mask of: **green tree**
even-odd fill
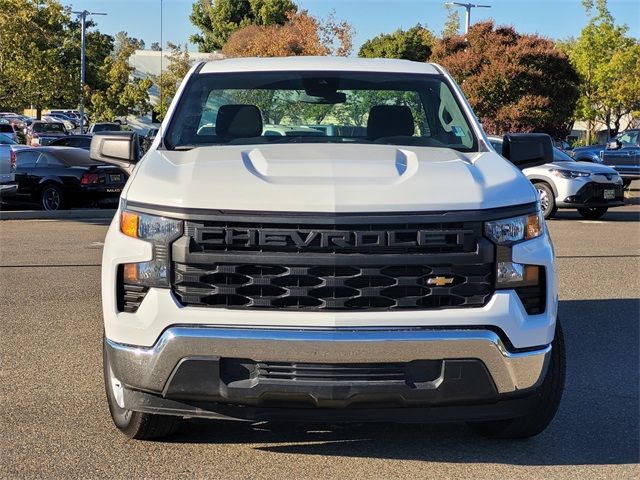
[[[609,129],[613,126],[609,134],[614,135],[618,132],[622,118],[640,109],[640,92],[637,88],[640,76],[640,57],[638,40],[627,36],[628,26],[615,24],[614,19],[608,10],[606,0],[584,0],[583,5],[590,16],[590,20],[577,39],[571,39],[561,44],[561,48],[566,51],[581,80],[579,100],[576,109],[576,117],[588,123],[586,143],[590,144],[599,125]]]
[[[154,76],[152,79],[158,88],[160,95],[159,101],[155,104],[153,108],[156,113],[159,120],[163,119],[174,96],[180,83],[187,73],[191,66],[190,58],[186,44],[182,47],[169,42],[167,46],[169,50],[168,56],[169,62],[165,70],[163,70],[159,76]]]
[[[427,28],[419,24],[405,31],[400,29],[390,34],[381,34],[365,42],[359,50],[358,56],[370,58],[396,58],[424,62],[428,60],[431,55],[432,49],[435,42],[435,37]]]
[[[445,22],[442,34],[442,37],[450,37],[459,34],[460,28],[460,19],[459,10],[455,7],[451,5],[444,5],[447,10],[447,18]]]
[[[0,9],[0,103],[6,108],[18,110],[32,106],[39,110],[46,107],[71,107],[78,105],[80,89],[80,22],[71,16],[70,8],[64,8],[55,0],[4,0]],[[113,48],[113,38],[96,30],[88,30],[86,41],[86,84],[93,88],[103,88],[105,80],[100,77],[98,70]],[[87,21],[88,29],[95,26],[92,22]]]
[[[37,108],[52,105],[61,105],[76,101],[79,90],[79,80],[74,70],[68,67],[76,64],[76,59],[73,42],[69,41],[72,24],[69,13],[57,2],[49,0],[4,0],[0,12],[0,104],[17,109],[33,105]]]
[[[192,6],[192,11],[190,15],[190,20],[201,32],[191,36],[190,41],[198,46],[199,52],[211,52],[222,49],[231,34],[241,28],[251,25],[265,26],[272,25],[284,25],[287,21],[288,15],[297,11],[296,5],[290,0],[198,0]]]
[[[129,60],[135,51],[138,44],[135,39],[120,36],[119,45],[112,55],[105,58],[104,62],[100,69],[100,76],[106,80],[107,88],[92,90],[89,86],[86,90],[89,100],[88,106],[95,121],[113,120],[115,116],[124,116],[130,114],[143,115],[149,113],[150,107],[148,90],[152,85],[152,81],[148,79],[132,78],[134,68],[129,65]]]
[[[493,22],[482,22],[472,25],[467,36],[456,36],[441,38],[434,48],[431,60],[441,64],[449,71],[460,85],[487,132],[495,134],[520,131],[534,131],[545,132],[559,138],[565,137],[569,132],[578,93],[578,77],[565,54],[560,51],[551,40],[534,35],[519,34],[511,27],[494,27]]]

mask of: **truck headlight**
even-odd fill
[[[504,246],[535,238],[543,234],[544,228],[544,218],[540,211],[534,214],[526,215],[504,219],[490,221],[486,222],[484,228],[485,236],[497,245]]]
[[[550,172],[555,176],[567,179],[579,178],[582,177],[587,177],[591,176],[591,173],[564,169],[551,169]]]
[[[124,283],[158,287],[170,287],[169,270],[169,244],[181,235],[183,230],[183,221],[123,210],[120,215],[120,231],[125,235],[150,242],[153,246],[153,257],[151,261],[123,264],[123,279]]]

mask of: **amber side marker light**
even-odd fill
[[[139,217],[137,214],[127,211],[122,211],[120,215],[120,231],[126,235],[134,238],[138,238],[138,225]]]

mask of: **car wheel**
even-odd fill
[[[49,211],[55,211],[64,209],[65,205],[65,199],[64,194],[61,188],[56,185],[48,184],[43,187],[40,193],[40,202],[43,209]]]
[[[545,219],[549,219],[554,216],[557,211],[554,194],[550,186],[544,183],[535,183],[534,185],[538,193],[540,205],[543,215]]]
[[[487,437],[502,438],[528,438],[539,434],[544,431],[554,417],[559,406],[564,388],[566,369],[565,345],[562,329],[558,318],[556,322],[555,338],[552,343],[551,358],[546,375],[536,394],[537,400],[531,411],[524,416],[512,419],[489,421],[469,422],[468,424],[475,432]]]
[[[632,181],[629,179],[623,179],[623,188],[625,189],[629,189],[630,186]]]
[[[608,207],[589,207],[587,208],[578,208],[578,213],[585,218],[590,219],[596,219],[600,218],[608,211]]]
[[[177,416],[166,416],[133,411],[124,408],[124,388],[119,380],[115,378],[110,364],[106,347],[106,337],[103,341],[103,373],[108,406],[113,422],[117,428],[130,438],[135,439],[151,439],[169,436],[178,430],[182,422],[182,418]]]

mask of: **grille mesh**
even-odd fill
[[[467,307],[484,305],[492,293],[493,277],[492,264],[423,266],[304,266],[225,264],[212,266],[174,263],[174,291],[182,304],[194,306],[208,306],[229,308],[302,309],[329,310],[389,309],[432,309],[444,307]],[[441,286],[428,284],[429,279],[436,283],[439,276],[452,282]]]

